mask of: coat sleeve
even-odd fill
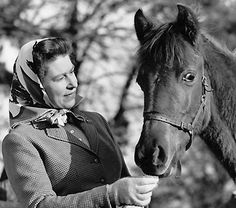
[[[4,138],[2,146],[3,151],[3,155],[5,167],[9,180],[13,189],[16,194],[18,199],[24,208],[65,208],[69,207],[74,208],[83,208],[81,207],[92,208],[97,207],[112,208],[111,203],[113,204],[115,202],[110,202],[107,191],[106,185],[100,186],[90,190],[84,192],[66,195],[67,196],[57,196],[53,189],[39,152],[35,146],[28,140],[22,137],[17,134],[10,133]]]

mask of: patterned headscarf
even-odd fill
[[[48,39],[48,38],[45,39],[33,40],[22,46],[19,53],[14,65],[13,72],[13,77],[10,95],[9,101],[10,121],[10,127],[13,128],[22,123],[27,123],[48,122],[51,124],[63,125],[67,122],[67,118],[66,113],[71,111],[67,109],[55,109],[50,101],[46,92],[38,76],[34,72],[32,68],[33,59],[32,54],[33,47],[39,42]],[[75,107],[78,105],[82,98],[81,96],[77,95]]]

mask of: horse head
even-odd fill
[[[144,16],[142,11],[138,10],[135,15],[135,28],[137,37],[140,43],[140,47],[138,51],[138,71],[137,82],[140,86],[144,94],[144,122],[140,138],[135,150],[135,163],[142,169],[144,173],[151,175],[157,175],[163,177],[176,173],[180,170],[180,159],[184,152],[190,147],[194,135],[204,128],[209,120],[209,112],[206,110],[209,105],[208,92],[210,85],[207,73],[204,69],[204,56],[201,45],[201,34],[198,19],[191,9],[183,5],[177,5],[178,9],[178,14],[176,20],[172,22],[163,24],[159,26]]]

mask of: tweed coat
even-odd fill
[[[25,207],[34,208],[32,207],[47,208],[64,208],[68,207],[73,208],[115,207],[114,201],[108,197],[106,184],[112,183],[122,177],[128,176],[129,173],[121,153],[118,146],[115,142],[109,129],[108,125],[103,117],[97,113],[77,111],[77,115],[80,114],[81,119],[77,121],[77,124],[86,136],[90,144],[90,148],[77,138],[81,135],[74,136],[66,131],[63,127],[53,126],[42,127],[33,125],[21,124],[14,129],[3,139],[3,153],[5,168],[11,184],[17,196],[20,203]]]

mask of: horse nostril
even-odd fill
[[[160,146],[156,146],[156,149],[155,147],[152,157],[153,155],[153,159],[152,162],[154,166],[155,164],[155,166],[164,164],[166,160],[166,155],[164,149]]]

